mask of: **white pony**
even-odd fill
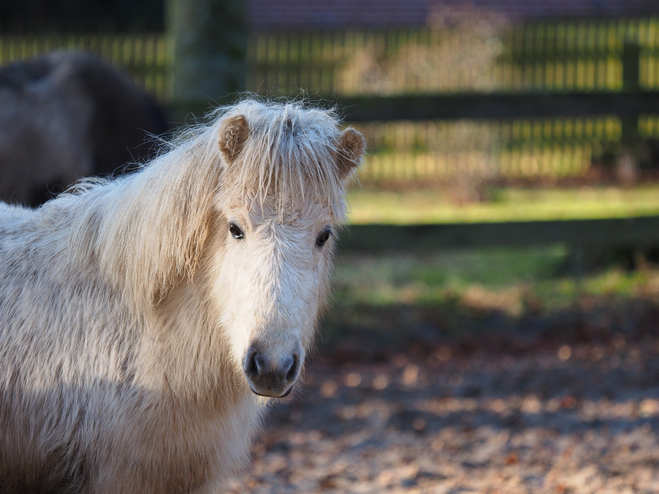
[[[87,182],[34,210],[0,204],[0,493],[202,493],[220,491],[224,480],[245,460],[267,397],[285,397],[294,386],[313,338],[317,316],[325,298],[336,226],[344,220],[344,186],[361,160],[365,144],[362,135],[351,129],[340,131],[334,112],[304,107],[301,103],[266,103],[250,100],[217,111],[209,124],[190,128],[167,151],[136,173],[110,181]]]

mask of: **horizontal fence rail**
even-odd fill
[[[631,93],[622,92],[532,93],[513,94],[509,93],[468,93],[445,95],[401,96],[369,98],[365,97],[343,98],[339,102],[347,120],[351,122],[438,119],[444,120],[506,118],[546,118],[580,116],[613,115],[622,117],[633,116],[644,113],[659,113],[659,91],[644,91]]]
[[[654,216],[620,219],[567,220],[522,222],[413,225],[352,225],[341,237],[339,248],[344,251],[365,251],[374,252],[388,250],[408,249],[429,250],[441,248],[508,246],[524,246],[550,244],[568,244],[590,248],[600,248],[653,247],[659,245],[659,217]]]

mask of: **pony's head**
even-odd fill
[[[345,217],[344,192],[346,183],[360,163],[365,145],[363,137],[354,129],[340,130],[338,121],[331,111],[307,108],[297,103],[277,104],[246,101],[230,109],[218,122],[217,141],[223,160],[223,170],[214,206],[216,249],[213,255],[213,299],[217,301],[222,327],[227,334],[235,364],[240,365],[252,392],[262,396],[283,397],[290,393],[299,375],[314,335],[318,316],[324,304],[337,229]]]

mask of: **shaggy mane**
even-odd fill
[[[182,277],[192,277],[210,228],[210,214],[216,201],[273,208],[282,216],[309,203],[325,204],[335,221],[341,222],[346,214],[343,199],[344,183],[336,163],[342,152],[337,149],[340,127],[335,111],[310,108],[302,102],[283,103],[246,100],[235,105],[219,108],[208,116],[207,122],[188,127],[165,146],[158,157],[132,174],[111,180],[84,181],[43,207],[42,211],[70,224],[72,251],[97,257],[102,269],[113,283],[140,306],[157,304]],[[249,125],[249,135],[232,163],[221,153],[218,138],[224,121],[242,114]]]
[[[266,202],[280,214],[284,214],[288,211],[298,209],[308,202],[325,202],[336,221],[342,221],[346,211],[342,202],[344,187],[337,169],[339,122],[334,109],[324,110],[308,107],[299,102],[271,103],[248,100],[233,106],[221,109],[219,123],[238,115],[244,116],[249,125],[250,133],[235,161],[227,167],[221,179],[222,201],[239,202],[263,207]]]

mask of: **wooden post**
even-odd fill
[[[206,106],[213,101],[217,101],[245,88],[247,32],[246,21],[246,6],[243,0],[167,0],[166,22],[170,56],[172,60],[172,72],[170,93],[174,107],[184,111]]]
[[[616,161],[616,174],[620,182],[626,185],[634,184],[638,180],[639,170],[638,157],[641,145],[638,130],[639,113],[632,113],[621,117],[621,150]],[[638,43],[624,42],[622,57],[623,92],[632,93],[638,93],[640,89],[639,77],[640,71],[640,48]]]
[[[634,42],[625,42],[623,46],[622,59],[623,83],[623,91],[628,92],[638,92],[640,87],[639,81],[640,67],[640,46]]]
[[[570,262],[571,266],[572,274],[575,280],[577,292],[581,295],[583,288],[583,282],[586,269],[585,252],[584,244],[580,243],[573,244],[572,254]]]

